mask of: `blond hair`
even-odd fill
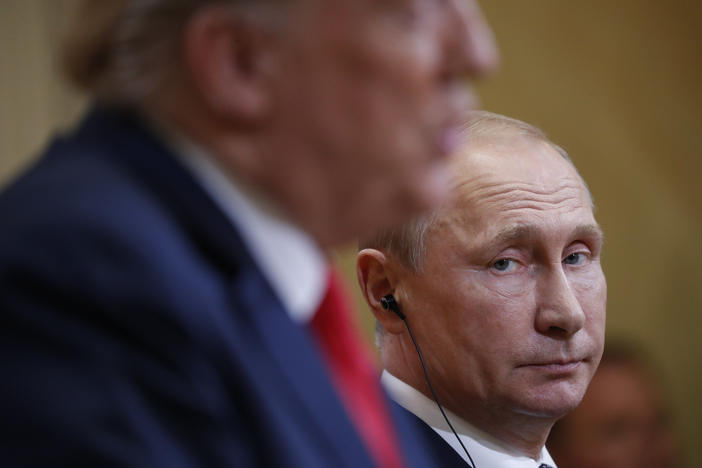
[[[189,18],[199,9],[207,5],[224,4],[254,6],[259,2],[254,0],[84,0],[78,6],[73,26],[68,29],[65,39],[62,56],[62,69],[71,83],[100,100],[126,104],[135,104],[150,96],[176,69],[179,47],[183,29]],[[270,0],[261,3],[275,3]]]

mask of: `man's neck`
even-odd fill
[[[508,414],[500,409],[485,408],[478,402],[471,404],[463,401],[458,406],[451,397],[433,382],[434,387],[444,410],[448,410],[463,420],[470,426],[488,435],[509,452],[521,454],[538,460],[552,426],[555,422],[555,418],[545,418],[512,412]],[[417,390],[430,400],[434,400],[421,368],[416,373],[406,372],[401,369],[386,367],[387,371],[394,376]]]

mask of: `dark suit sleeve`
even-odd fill
[[[221,378],[216,355],[218,337],[212,333],[211,311],[219,307],[206,273],[194,276],[192,270],[200,267],[179,251],[180,238],[163,234],[159,226],[140,231],[153,239],[136,238],[128,228],[133,221],[77,218],[69,215],[61,218],[39,217],[43,224],[17,230],[8,229],[0,238],[0,410],[3,431],[0,437],[0,464],[4,467],[91,466],[98,467],[185,467],[226,466],[223,460],[238,460],[238,466],[256,466],[247,448],[247,434],[231,422],[248,419]]]

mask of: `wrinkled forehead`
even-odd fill
[[[509,224],[520,225],[534,223],[548,224],[555,228],[555,219],[562,219],[564,223],[595,224],[590,196],[584,182],[572,164],[547,142],[524,138],[518,138],[504,141],[500,140],[477,144],[463,150],[452,162],[454,178],[453,197],[440,211],[435,228],[441,230],[448,227],[452,229],[467,229],[473,233],[499,230]]]
[[[454,195],[459,199],[480,201],[492,195],[503,193],[518,197],[520,189],[541,196],[555,195],[561,190],[566,190],[568,196],[584,197],[591,203],[589,192],[584,181],[570,160],[566,159],[554,146],[547,142],[526,137],[513,137],[511,138],[492,138],[486,141],[471,141],[456,156],[452,162],[452,172],[454,176]]]

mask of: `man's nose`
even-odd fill
[[[499,60],[498,50],[492,32],[481,11],[479,6],[475,0],[447,0],[447,25],[445,31],[447,42],[447,61],[449,66],[454,74],[471,78],[478,78],[491,72],[497,67]]]
[[[565,272],[560,264],[544,272],[539,280],[537,303],[536,321],[535,325],[538,332],[554,337],[569,338],[584,326],[586,317],[580,303],[573,290]]]

